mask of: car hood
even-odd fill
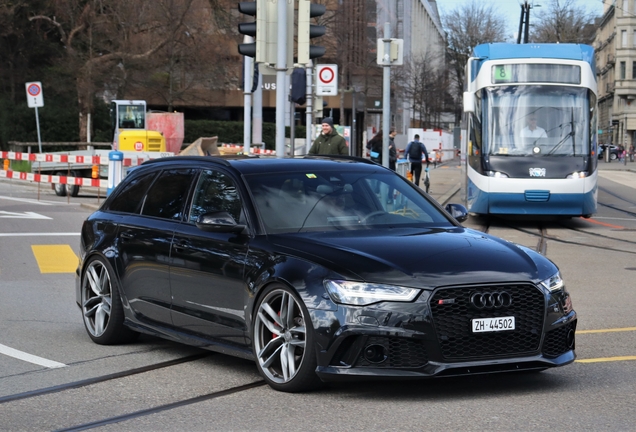
[[[271,240],[282,253],[288,253],[320,264],[345,278],[374,282],[425,288],[432,288],[436,286],[477,283],[498,283],[530,280],[535,282],[548,278],[558,270],[551,261],[532,250],[480,232],[460,227],[420,229],[407,228],[374,230],[361,236],[359,231],[344,231],[321,233],[306,233],[272,236]]]

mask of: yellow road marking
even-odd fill
[[[636,331],[636,327],[628,327],[626,328],[618,328],[608,329],[586,330],[578,330],[577,329],[576,334],[591,334],[600,333],[617,332],[632,331]]]
[[[31,247],[39,267],[41,273],[74,273],[78,265],[79,259],[75,254],[69,245],[32,245]]]
[[[575,360],[575,362],[580,363],[589,363],[606,362],[623,361],[636,360],[636,356],[620,356],[616,357],[596,358]]]

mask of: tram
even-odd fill
[[[466,178],[466,201],[469,212],[484,215],[543,215],[573,217],[578,216],[589,217],[597,211],[597,87],[593,46],[577,44],[515,44],[498,43],[477,45],[466,65],[466,87],[463,103],[467,118]]]

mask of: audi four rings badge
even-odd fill
[[[481,293],[476,293],[471,296],[470,301],[473,306],[478,309],[497,309],[511,306],[512,302],[512,297],[509,293],[505,292]]]

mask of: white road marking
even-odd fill
[[[39,237],[40,236],[78,236],[82,233],[77,232],[79,233],[0,233],[0,237],[18,237],[35,236]]]
[[[17,350],[4,345],[0,344],[0,354],[2,354],[21,360],[49,368],[59,368],[66,367],[67,365],[40,357],[26,353],[22,351]]]
[[[10,197],[4,196],[0,196],[0,199],[10,200],[28,203],[33,204],[48,205],[52,205],[52,204],[46,201],[39,201],[34,199],[20,198]]]
[[[0,218],[10,218],[33,219],[53,219],[33,212],[16,212],[0,211]]]

